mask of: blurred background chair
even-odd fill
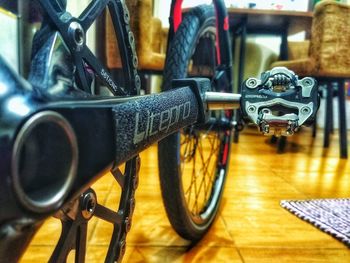
[[[316,78],[319,83],[325,83],[327,86],[325,123],[324,134],[324,147],[329,147],[329,137],[331,129],[332,102],[334,92],[338,96],[339,130],[340,154],[341,158],[347,158],[348,154],[347,143],[347,137],[345,99],[344,83],[346,79],[350,79],[350,6],[333,1],[327,0],[319,2],[315,7],[311,32],[311,38],[309,44],[307,42],[303,43],[304,47],[298,47],[294,46],[294,52],[300,52],[298,58],[286,61],[278,61],[272,64],[271,67],[284,66],[292,70],[301,77],[304,76],[312,76]],[[290,50],[293,50],[293,44],[290,43]],[[305,50],[308,50],[307,55],[305,58]],[[298,54],[296,53],[291,57]]]
[[[265,70],[261,67],[265,63],[261,61],[261,57],[259,56],[259,52],[255,52],[257,56],[249,56],[250,53],[247,41],[249,35],[254,37],[256,43],[266,43],[268,48],[276,49],[277,45],[279,45],[280,55],[281,59],[287,59],[287,39],[289,35],[293,35],[302,31],[310,32],[312,20],[312,12],[306,12],[286,11],[246,8],[228,8],[230,27],[233,37],[233,48],[235,51],[235,61],[234,65],[238,67],[238,72],[235,78],[241,84],[244,80],[245,69],[248,62],[264,71],[269,68],[269,64]],[[237,124],[234,131],[234,142],[238,142],[239,138],[239,130],[244,124],[238,110],[235,114],[235,120]],[[276,40],[277,39],[271,40],[277,36],[281,39],[280,46]],[[240,92],[240,85],[236,85],[238,92]],[[263,49],[263,54],[268,53]],[[267,39],[273,36],[270,40]],[[248,55],[246,54],[248,50]]]
[[[271,49],[248,38],[246,42],[245,53],[245,61],[242,80],[246,80],[250,77],[260,78],[261,73],[269,69],[270,65],[278,59],[277,53]],[[241,39],[238,39],[234,51],[235,51],[234,58],[235,58],[234,65],[234,76],[239,76],[239,54],[240,50],[239,48],[241,44]],[[238,90],[238,85],[240,85],[238,78],[235,78],[235,90]]]

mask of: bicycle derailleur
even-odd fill
[[[297,75],[292,71],[284,67],[276,67],[269,71],[263,72],[260,78],[249,78],[242,84],[241,103],[241,110],[245,119],[258,126],[259,130],[265,135],[286,136],[292,135],[303,125],[309,125],[314,122],[319,105],[319,97],[317,83],[315,79],[308,77],[299,80]]]

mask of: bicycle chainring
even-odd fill
[[[91,188],[82,193],[80,197],[69,203],[54,216],[61,220],[62,226],[61,235],[49,262],[66,262],[69,255],[74,249],[75,253],[75,262],[85,262],[87,238],[87,229],[89,220],[94,216],[109,223],[113,224],[113,231],[105,262],[120,262],[125,254],[127,233],[130,231],[135,204],[135,194],[138,184],[138,178],[140,167],[140,158],[139,155],[126,163],[125,172],[123,173],[116,167],[111,171],[122,190],[118,211],[116,212],[98,203],[96,192]]]
[[[29,79],[33,86],[39,86],[42,93],[47,93],[51,96],[83,96],[87,97],[96,95],[90,86],[96,77],[110,90],[113,95],[124,96],[139,94],[140,86],[140,80],[137,70],[138,59],[136,55],[134,37],[130,29],[130,20],[129,13],[124,1],[118,0],[91,1],[79,17],[73,17],[66,9],[66,0],[38,0],[43,12],[43,23],[41,28],[36,34],[33,41],[32,67]],[[62,229],[59,240],[49,262],[66,262],[71,252],[75,250],[75,262],[85,262],[88,222],[93,216],[113,224],[113,231],[105,262],[120,262],[125,252],[126,236],[130,229],[135,203],[135,193],[138,183],[138,175],[140,167],[140,157],[136,156],[125,163],[125,169],[122,173],[118,167],[113,168],[111,172],[121,188],[121,193],[118,210],[114,211],[98,203],[97,195],[91,187],[82,193],[79,197],[64,205],[62,209],[54,217],[61,219]],[[121,52],[125,88],[115,82],[108,71],[86,45],[86,32],[95,20],[103,13],[106,8],[110,11],[115,31],[119,30],[123,47]]]

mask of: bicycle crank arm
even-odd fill
[[[0,95],[0,156],[0,175],[2,184],[0,184],[0,207],[7,213],[0,213],[0,255],[7,255],[8,245],[14,243],[20,252],[28,244],[37,226],[47,217],[55,213],[77,197],[86,187],[113,167],[125,162],[149,146],[176,131],[184,127],[204,120],[203,106],[201,94],[208,86],[208,80],[196,80],[193,85],[152,95],[118,98],[112,97],[95,99],[70,97],[55,98],[42,94],[18,77],[5,66],[6,72],[0,75],[0,84],[6,88]]]
[[[0,175],[2,184],[0,184],[0,206],[7,213],[0,213],[0,254],[5,255],[11,241],[17,244],[18,249],[26,244],[33,232],[33,227],[38,225],[42,220],[58,211],[68,202],[75,199],[88,185],[116,165],[123,163],[157,141],[186,126],[205,120],[202,99],[202,94],[210,84],[209,80],[203,79],[196,80],[189,86],[153,95],[118,98],[114,97],[88,99],[88,97],[77,94],[61,97],[53,97],[41,90],[36,89],[15,74],[0,57],[0,91]]]

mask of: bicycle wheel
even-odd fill
[[[44,17],[42,26],[34,38],[33,48],[32,67],[29,79],[32,85],[36,87],[43,93],[47,93],[53,97],[90,98],[98,95],[102,86],[106,88],[109,95],[124,96],[139,94],[140,81],[137,71],[137,61],[134,38],[129,25],[129,13],[123,1],[114,0],[100,1],[91,1],[79,17],[73,17],[66,10],[67,0],[48,1],[44,0],[39,0]],[[104,202],[98,202],[97,193],[92,188],[84,189],[80,196],[66,204],[54,215],[62,222],[62,229],[56,246],[48,262],[66,262],[74,257],[76,262],[84,262],[88,251],[87,240],[89,221],[96,227],[96,217],[108,224],[111,230],[106,253],[105,262],[119,262],[124,254],[127,234],[130,229],[133,211],[135,206],[135,191],[137,186],[140,163],[138,155],[119,167],[114,167],[112,171],[114,191],[118,195],[112,208],[107,207]],[[110,16],[118,42],[119,50],[123,68],[117,83],[102,62],[90,49],[87,44],[86,36],[89,29],[104,12]],[[84,153],[90,154],[93,159],[93,153]]]
[[[163,200],[170,223],[180,236],[189,240],[196,241],[203,237],[212,224],[217,212],[224,188],[224,184],[228,169],[230,150],[231,132],[215,129],[215,122],[226,118],[227,112],[222,111],[210,112],[212,126],[208,124],[206,128],[193,126],[184,129],[166,138],[159,143],[158,155],[161,187]],[[209,6],[199,6],[190,11],[185,17],[178,29],[170,46],[164,71],[163,84],[163,90],[171,89],[171,81],[178,78],[193,77],[206,77],[214,80],[217,68],[216,47],[215,43],[216,37],[215,19],[213,7]],[[219,91],[223,88],[217,87],[213,89]]]

